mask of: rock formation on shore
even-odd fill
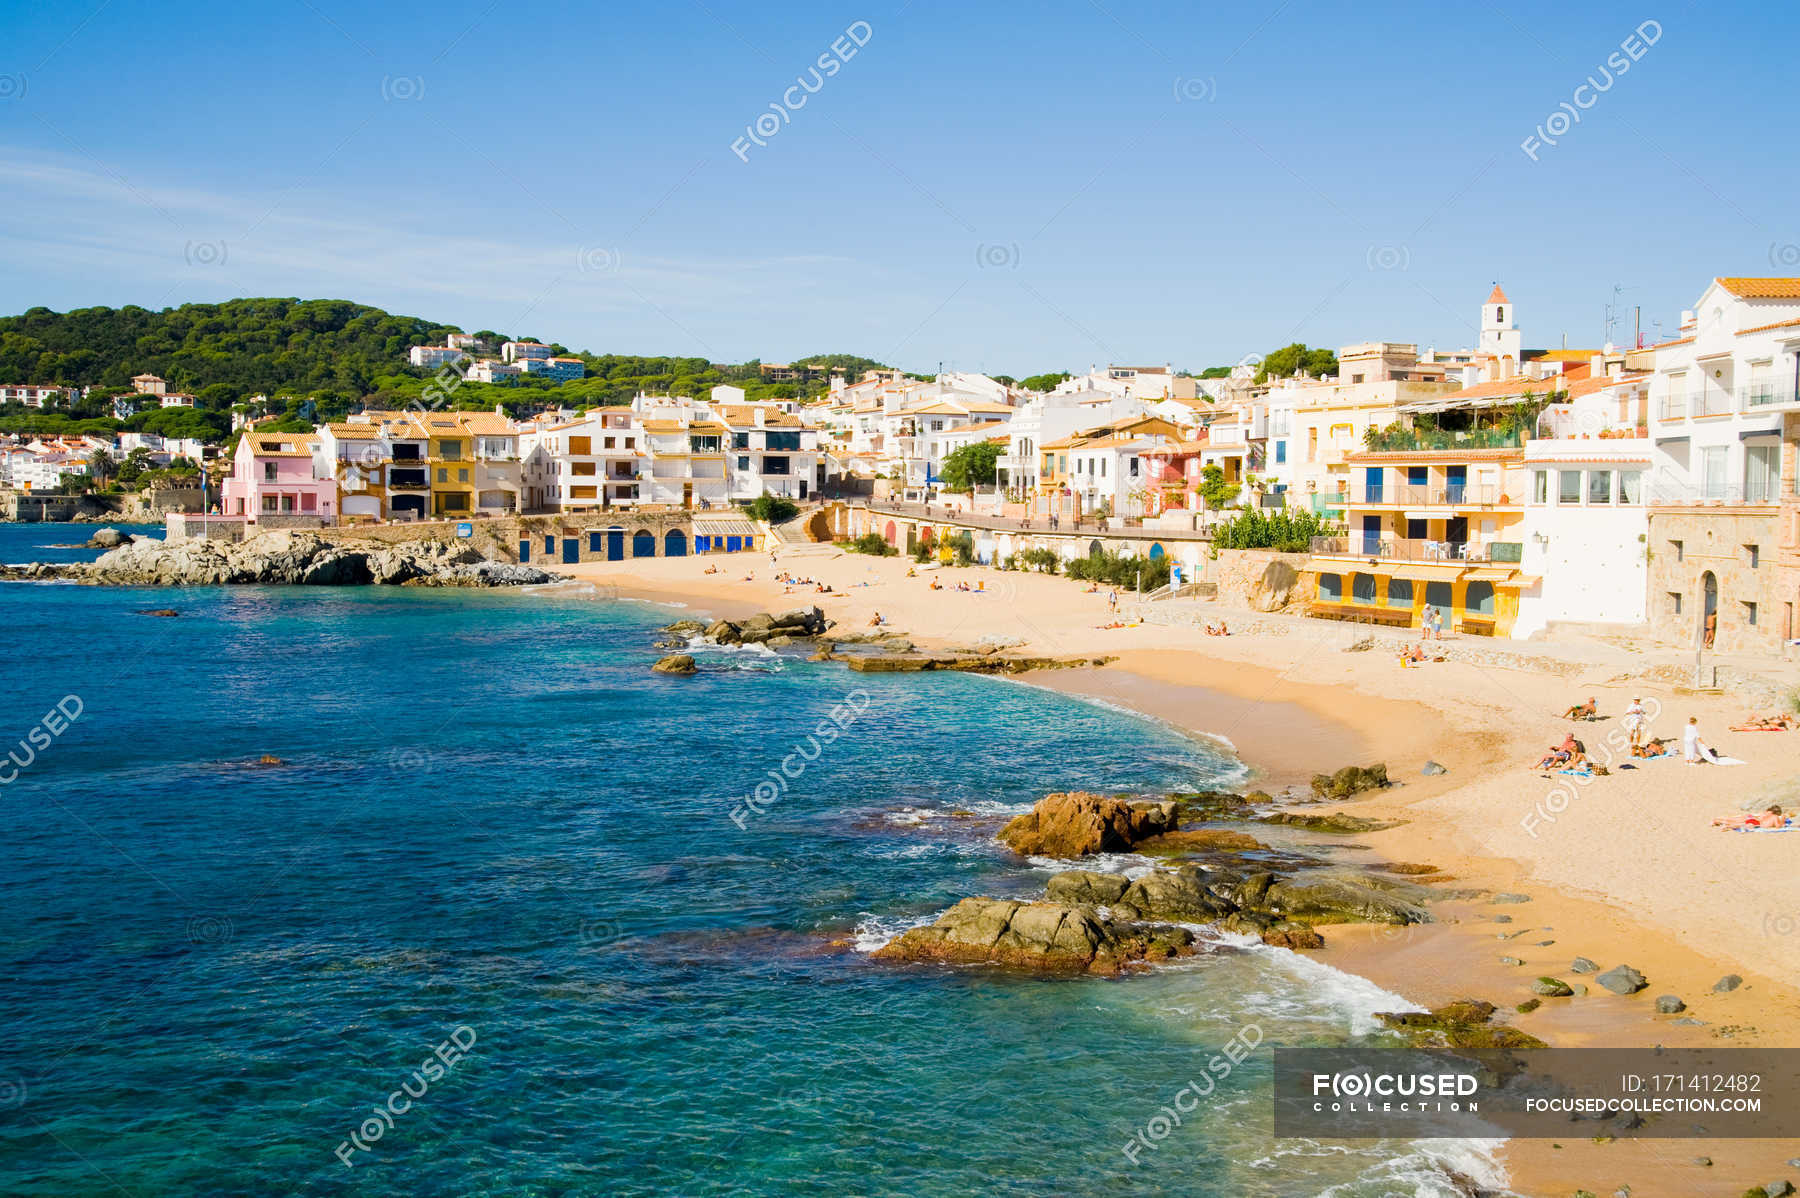
[[[309,532],[271,531],[237,542],[198,540],[167,541],[150,538],[133,539],[90,563],[59,565],[41,563],[10,569],[2,577],[33,579],[64,579],[93,584],[140,586],[267,585],[354,585],[375,584],[451,587],[490,587],[546,583],[562,577],[538,568],[486,559],[474,547],[422,540],[389,544],[375,541],[337,542]]]
[[[1000,840],[1019,854],[1071,858],[1098,852],[1126,852],[1138,841],[1173,831],[1178,826],[1175,802],[1133,802],[1081,792],[1051,794],[1038,801],[1031,811],[1013,818],[998,835]]]
[[[1190,931],[1174,927],[1152,927],[1119,921],[1088,906],[974,897],[963,899],[931,925],[911,930],[874,953],[875,959],[1021,966],[1048,972],[1082,972],[1114,974],[1130,963],[1148,960],[1166,960],[1190,951],[1195,939]]]

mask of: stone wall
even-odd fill
[[[1246,611],[1279,611],[1303,609],[1314,590],[1314,576],[1307,568],[1309,554],[1257,549],[1218,549],[1206,577],[1216,585],[1218,602],[1223,606]]]
[[[1649,516],[1648,613],[1651,637],[1668,645],[1690,648],[1700,646],[1705,622],[1706,576],[1711,575],[1715,582],[1717,624],[1712,649],[1725,653],[1774,653],[1780,648],[1782,614],[1777,603],[1778,532],[1774,508],[1720,506],[1653,510]]]

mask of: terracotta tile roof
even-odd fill
[[[1500,285],[1496,282],[1485,303],[1488,304],[1498,304],[1510,302]]]
[[[502,436],[515,435],[515,431],[507,417],[498,413],[484,411],[459,413],[456,417],[457,422],[471,434],[490,436]]]
[[[1648,373],[1637,373],[1616,377],[1603,377],[1581,379],[1571,382],[1567,390],[1570,398],[1576,398],[1613,387],[1647,382],[1649,377]]]
[[[1800,277],[1717,277],[1714,281],[1739,298],[1758,299],[1800,299]]]
[[[286,457],[311,458],[311,447],[318,439],[316,434],[248,433],[244,436],[254,455],[266,457]]]
[[[373,425],[338,423],[333,422],[325,426],[337,439],[346,440],[372,440],[378,438],[378,431]]]
[[[1738,331],[1735,335],[1740,336],[1749,334],[1783,328],[1800,326],[1800,319],[1792,319],[1746,328]]]
[[[1647,348],[1656,349],[1691,343],[1696,339],[1691,335],[1689,336],[1652,344]]]

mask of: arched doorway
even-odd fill
[[[687,539],[685,533],[679,529],[671,529],[666,534],[664,540],[664,557],[676,557],[685,556],[687,552]]]
[[[1102,553],[1103,547],[1100,541],[1096,540],[1089,541],[1088,552],[1089,556],[1098,556]]]
[[[656,541],[654,534],[644,529],[639,529],[632,536],[632,556],[636,558],[655,557]]]
[[[896,546],[897,542],[897,528],[895,522],[890,520],[886,523],[885,530],[885,540],[889,546]]]
[[[1703,601],[1700,613],[1699,635],[1701,645],[1706,648],[1713,648],[1716,637],[1718,598],[1718,586],[1715,574],[1708,570],[1701,575],[1701,586]]]
[[[1149,553],[1149,558],[1153,561],[1162,558],[1165,554],[1164,547],[1159,543],[1153,543]]]

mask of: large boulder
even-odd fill
[[[1114,905],[1119,911],[1137,918],[1187,922],[1204,922],[1221,918],[1236,910],[1237,903],[1212,891],[1207,873],[1198,866],[1185,866],[1174,870],[1158,870],[1144,875],[1132,883]]]
[[[818,606],[806,607],[768,616],[771,627],[792,636],[810,636],[822,634],[826,629],[826,620],[823,612]]]
[[[1168,802],[1137,802],[1080,792],[1050,794],[1036,803],[1031,811],[1012,819],[999,834],[999,839],[1019,854],[1071,858],[1098,852],[1128,851],[1137,841],[1175,830],[1177,821],[1175,804]]]
[[[118,547],[131,541],[132,537],[111,527],[98,529],[86,543],[87,547],[109,549]]]
[[[1261,821],[1268,824],[1290,826],[1313,832],[1344,835],[1363,834],[1385,830],[1400,826],[1402,821],[1384,821],[1338,812],[1324,815],[1292,812],[1282,812],[1263,817]]]
[[[930,925],[908,931],[872,955],[882,960],[1005,965],[1049,972],[1114,974],[1130,962],[1174,957],[1192,948],[1193,934],[1178,928],[1143,929],[1118,922],[1087,906],[976,897],[964,899]]]
[[[1351,875],[1332,871],[1312,871],[1273,880],[1256,896],[1241,886],[1238,895],[1241,906],[1286,918],[1302,920],[1309,923],[1365,922],[1403,925],[1430,921],[1423,905],[1434,896],[1426,888],[1364,874]]]
[[[1096,906],[1110,906],[1118,901],[1131,885],[1131,880],[1123,875],[1102,873],[1083,870],[1067,870],[1053,875],[1047,885],[1046,896],[1049,901],[1065,904],[1082,904]]]
[[[1290,605],[1299,576],[1295,568],[1287,562],[1278,560],[1269,562],[1249,593],[1249,604],[1255,610],[1263,612],[1275,612]]]
[[[697,666],[693,656],[686,654],[673,654],[662,658],[651,667],[653,672],[674,675],[691,675],[697,672]]]
[[[1329,775],[1317,775],[1312,779],[1311,788],[1315,797],[1322,799],[1343,799],[1368,790],[1385,788],[1390,784],[1385,763],[1377,763],[1369,766],[1345,766]]]
[[[741,631],[738,625],[730,621],[718,620],[706,628],[705,635],[708,639],[719,645],[728,645],[741,643],[742,639]]]
[[[1611,970],[1598,974],[1594,980],[1599,985],[1615,994],[1626,995],[1633,994],[1645,988],[1648,984],[1643,974],[1629,965],[1620,965]]]

